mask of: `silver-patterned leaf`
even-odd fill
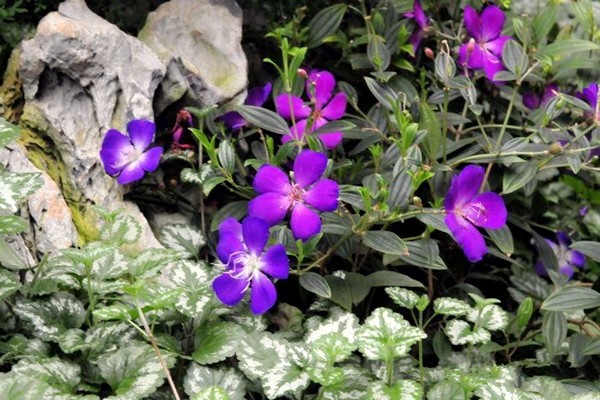
[[[75,394],[78,385],[81,379],[81,369],[79,365],[55,357],[44,359],[22,359],[17,364],[12,367],[12,371],[24,377],[32,377],[45,382],[51,386],[53,394],[57,399],[59,395],[71,395]]]
[[[239,373],[232,369],[226,368],[209,368],[192,363],[188,369],[183,384],[186,394],[193,399],[220,399],[218,392],[223,391],[229,400],[240,400],[244,399],[245,389],[243,378]]]
[[[16,273],[11,272],[4,269],[0,269],[0,300],[1,300],[11,295],[21,288],[21,284]]]
[[[482,328],[472,328],[468,322],[461,320],[453,320],[448,322],[444,331],[453,345],[476,344],[482,344],[491,341],[491,336],[490,332]]]
[[[28,196],[35,192],[42,185],[43,181],[38,173],[13,173],[0,170],[0,211],[6,211],[13,213],[17,211],[20,203]]]
[[[37,400],[44,399],[51,389],[48,384],[40,380],[10,372],[11,373],[0,373],[0,398],[4,400]]]
[[[192,226],[184,224],[171,224],[161,228],[159,235],[160,242],[166,247],[170,249],[175,250],[181,253],[182,257],[189,258],[196,258],[201,247],[205,244],[205,240],[201,232],[196,228]]]
[[[14,308],[15,313],[25,322],[30,326],[35,336],[47,341],[58,341],[61,334],[72,328],[80,328],[85,319],[85,310],[81,302],[72,295],[65,292],[59,292],[52,295],[49,299],[43,300],[38,299],[34,300],[23,299],[18,301]]]
[[[216,269],[212,269],[204,263],[184,260],[175,264],[175,265],[168,273],[168,279],[172,282],[175,287],[182,289],[181,293],[175,300],[175,306],[178,311],[187,316],[194,318],[200,318],[206,313],[211,311],[218,304],[212,288],[211,282],[214,277]]]
[[[176,251],[168,249],[154,248],[143,250],[136,258],[129,262],[127,266],[129,274],[135,277],[146,275],[144,274],[153,275],[158,270],[170,263],[174,262],[180,258]]]
[[[6,216],[0,216],[0,235],[17,234],[25,231],[29,229],[29,225],[27,221],[20,216],[12,215]]]
[[[387,360],[406,355],[410,350],[412,345],[427,337],[424,331],[419,328],[411,326],[401,315],[381,306],[380,308],[375,309],[360,328],[357,335],[357,341],[359,349],[366,358],[373,360]]]
[[[298,397],[303,390],[307,387],[310,381],[307,373],[303,371],[295,361],[293,356],[294,352],[289,343],[267,332],[249,336],[241,342],[237,354],[239,362],[239,367],[248,377],[261,380],[265,395],[270,399],[288,395],[294,395]]]
[[[225,321],[210,321],[201,327],[196,331],[195,340],[196,350],[192,353],[192,357],[198,364],[212,364],[223,360],[234,355],[238,347],[240,341],[244,334],[242,328],[238,325],[234,323]]]
[[[128,265],[129,261],[121,251],[116,248],[114,248],[106,254],[104,254],[93,262],[91,272],[94,277],[101,281],[112,280],[123,276],[128,270]]]
[[[437,314],[455,316],[461,316],[466,315],[474,309],[467,303],[459,299],[446,297],[442,297],[438,298],[434,301],[434,310]]]
[[[150,345],[142,342],[128,342],[127,346],[106,354],[98,358],[98,367],[101,375],[111,387],[113,390],[113,394],[105,399],[109,400],[117,400],[144,399],[162,385],[164,380],[164,373],[156,354]],[[174,364],[174,358],[163,352],[162,356],[170,369]]]
[[[390,387],[381,381],[375,381],[369,386],[367,398],[371,399],[384,400],[419,400],[423,399],[424,392],[422,386],[417,382],[410,380],[396,380]]]
[[[19,137],[20,133],[20,128],[17,126],[9,122],[5,118],[0,117],[0,147],[3,147],[14,141]]]
[[[407,308],[412,310],[415,306],[419,300],[419,296],[414,292],[403,288],[397,287],[389,287],[384,290],[392,300],[401,307]]]
[[[492,331],[496,330],[500,330],[504,328],[508,325],[508,313],[506,312],[500,307],[494,304],[489,304],[480,309],[474,309],[467,315],[467,319],[478,326]]]
[[[135,243],[140,239],[142,230],[141,226],[132,216],[124,214],[118,214],[113,221],[107,222],[100,232],[100,239],[107,243],[120,245],[123,244],[130,244]]]

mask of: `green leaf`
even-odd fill
[[[52,341],[57,342],[60,335],[69,329],[81,327],[85,319],[85,311],[82,304],[71,294],[64,292],[55,293],[48,299],[42,300],[38,299],[32,300],[24,299],[20,299],[14,307],[14,313],[30,326],[34,335],[46,341]]]
[[[15,234],[27,231],[29,229],[29,225],[27,221],[20,216],[12,215],[6,216],[0,216],[0,235]]]
[[[501,229],[486,229],[486,231],[492,240],[501,251],[509,257],[514,251],[514,244],[512,234],[508,225],[504,225]]]
[[[385,290],[389,297],[398,305],[405,308],[412,310],[417,304],[419,300],[419,295],[412,291],[403,288],[395,287],[389,287],[385,289]]]
[[[367,276],[369,283],[371,287],[388,287],[392,286],[411,287],[423,288],[424,286],[422,283],[406,275],[393,271],[382,270],[371,273]]]
[[[27,269],[29,268],[20,258],[18,254],[13,250],[3,237],[0,237],[0,265],[1,265],[7,268],[16,270]]]
[[[476,344],[481,344],[489,342],[491,339],[491,333],[485,329],[477,327],[473,327],[466,321],[456,319],[448,322],[444,330],[450,341],[453,345]]]
[[[15,213],[18,209],[19,204],[28,196],[32,194],[43,185],[43,181],[39,173],[12,173],[5,170],[0,170],[0,211]]]
[[[508,40],[505,44],[502,50],[502,60],[507,69],[510,71],[519,79],[522,77],[527,70],[529,66],[529,60],[524,48],[520,44],[514,40]]]
[[[56,397],[67,394],[75,394],[81,379],[81,368],[76,364],[61,360],[56,357],[44,359],[22,359],[17,364],[12,367],[12,371],[24,377],[31,377],[47,383],[52,387],[51,392]]]
[[[369,77],[364,77],[365,81],[369,90],[384,107],[391,111],[394,109],[394,105],[398,97],[398,95],[393,88],[386,84],[381,84],[374,79]]]
[[[10,373],[0,373],[0,398],[4,400],[38,400],[46,398],[45,396],[50,393],[50,386],[44,382],[30,377],[24,376],[12,372]]]
[[[355,338],[358,327],[358,320],[356,316],[348,312],[339,312],[324,321],[318,318],[312,318],[307,321],[307,331],[305,341],[311,352],[313,360],[326,364],[329,360],[340,362],[349,357],[356,348]]]
[[[586,51],[592,51],[600,49],[600,46],[590,41],[581,39],[565,39],[551,43],[544,47],[540,48],[536,54],[536,59],[540,60],[546,57],[569,56],[573,56],[574,53]]]
[[[366,231],[362,237],[363,243],[367,246],[375,250],[385,254],[401,255],[406,254],[408,250],[404,241],[393,232],[385,231]]]
[[[98,358],[98,366],[100,374],[113,389],[113,395],[105,399],[109,400],[142,399],[155,392],[157,388],[163,384],[164,378],[164,373],[156,354],[149,344],[134,341],[127,343],[127,346],[106,354]],[[174,364],[174,358],[168,354],[163,352],[161,355],[170,369]]]
[[[582,253],[586,256],[589,257],[595,261],[600,263],[600,243],[592,241],[578,241],[573,243],[569,246],[571,249],[576,250]]]
[[[115,220],[107,223],[100,232],[100,239],[106,243],[119,245],[136,243],[140,238],[142,229],[140,224],[130,215],[120,214],[116,216]]]
[[[369,387],[367,395],[367,398],[371,399],[384,400],[420,400],[424,398],[424,391],[420,384],[411,380],[397,380],[390,386],[386,385],[384,382],[378,381],[372,383]]]
[[[220,143],[217,153],[220,165],[227,171],[231,173],[235,170],[236,165],[235,164],[235,160],[236,156],[235,151],[232,145],[229,141],[225,140]]]
[[[375,309],[360,328],[357,334],[357,343],[360,351],[367,359],[384,361],[393,359],[408,354],[412,346],[420,340],[428,337],[421,329],[411,326],[400,314],[393,312],[389,309],[380,307]]]
[[[491,331],[504,329],[508,324],[508,315],[500,306],[493,304],[487,304],[482,307],[477,307],[477,309],[472,309],[467,316],[468,320],[476,324],[477,327],[481,327]]]
[[[225,218],[231,217],[237,220],[241,220],[247,213],[247,207],[248,201],[236,201],[228,203],[221,208],[214,214],[212,219],[210,228],[211,232],[218,230],[220,224]]]
[[[167,248],[180,252],[181,256],[187,258],[196,258],[200,249],[205,243],[205,240],[201,232],[196,228],[186,224],[171,224],[161,227],[159,234],[159,240]]]
[[[597,338],[590,340],[585,346],[581,352],[585,355],[596,355],[600,354],[600,338]]]
[[[212,288],[211,283],[217,270],[210,268],[206,263],[196,263],[189,261],[183,261],[176,264],[168,274],[169,279],[176,288],[182,289],[175,301],[175,308],[181,313],[192,318],[201,318],[211,312],[217,303]]]
[[[428,391],[427,396],[427,400],[463,400],[468,397],[465,392],[465,390],[459,383],[452,381],[448,380],[444,380],[437,383]]]
[[[153,248],[143,250],[136,258],[129,262],[127,267],[129,274],[134,277],[138,277],[146,274],[150,274],[163,267],[179,259],[180,258],[178,252],[169,249]]]
[[[423,148],[431,160],[435,160],[442,143],[445,138],[442,138],[442,130],[440,122],[437,116],[430,106],[426,102],[422,101],[421,103],[420,112],[419,128],[428,131],[423,142]]]
[[[12,124],[0,116],[0,147],[3,147],[16,140],[20,135],[20,128],[17,126]]]
[[[384,38],[376,34],[369,35],[367,46],[367,55],[373,67],[378,71],[383,71],[387,69],[390,63],[391,59],[391,55],[389,50],[385,44]]]
[[[536,163],[532,161],[533,162],[520,163],[511,165],[508,171],[503,176],[503,194],[508,194],[514,192],[524,186],[536,176],[538,168]]]
[[[437,244],[431,239],[422,239],[420,240],[405,242],[409,254],[402,254],[397,256],[397,258],[410,265],[414,265],[430,269],[443,270],[447,269],[447,267],[439,255],[439,250]]]
[[[470,313],[473,309],[469,304],[459,299],[448,297],[437,298],[434,302],[434,309],[435,313],[443,315],[456,316],[456,317],[466,315]]]
[[[542,324],[542,334],[547,351],[551,357],[557,354],[560,350],[562,345],[566,338],[567,332],[567,320],[562,312],[554,311],[551,311],[544,313]]]
[[[435,70],[436,74],[446,85],[449,80],[455,76],[456,72],[456,66],[454,60],[447,52],[443,52],[439,52],[435,59]]]
[[[341,23],[347,8],[346,4],[337,4],[325,8],[318,12],[311,20],[308,24],[308,48],[316,47],[322,44],[326,38],[333,35],[338,29]]]
[[[306,272],[299,277],[299,282],[302,287],[308,291],[316,294],[321,297],[327,298],[331,298],[331,289],[328,283],[322,275],[312,272]]]
[[[344,131],[355,128],[356,126],[355,124],[349,121],[341,120],[337,120],[328,122],[319,128],[309,134],[314,135],[318,135],[326,133],[336,132],[340,131]]]
[[[591,308],[595,308],[600,307],[600,293],[590,288],[575,286],[567,286],[559,289],[553,293],[543,302],[541,307],[543,310],[556,311],[576,311]]]
[[[284,135],[289,133],[289,128],[287,123],[281,116],[274,112],[260,107],[245,105],[240,105],[235,108],[242,116],[246,120],[256,126],[271,132]]]
[[[240,344],[237,354],[239,362],[239,367],[248,377],[261,380],[265,395],[271,399],[288,395],[299,397],[301,392],[309,385],[309,376],[297,365],[297,355],[289,343],[267,332],[263,332],[244,339]]]
[[[351,311],[353,302],[349,286],[346,281],[342,277],[329,275],[325,277],[325,278],[331,290],[331,300],[337,304],[341,306],[346,310]]]
[[[211,321],[199,328],[196,332],[195,338],[196,350],[192,353],[192,357],[198,364],[212,364],[223,360],[234,355],[238,345],[243,335],[243,331],[240,326],[231,322],[223,321]]]
[[[16,273],[11,272],[4,269],[0,269],[0,301],[8,297],[18,291],[21,286],[21,284]]]
[[[192,363],[188,369],[183,384],[186,394],[192,399],[216,399],[243,400],[245,392],[245,386],[243,378],[239,373],[232,369],[228,368],[209,368]],[[218,397],[221,392],[221,396],[225,395],[226,397]]]

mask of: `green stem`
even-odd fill
[[[447,119],[449,100],[449,89],[444,86],[444,101],[443,106],[442,129],[442,137],[443,143],[442,141],[443,151],[443,163],[445,164],[447,160],[447,139],[448,123]]]
[[[93,326],[93,311],[95,307],[95,297],[93,293],[92,280],[91,272],[92,266],[85,263],[84,267],[86,271],[87,288],[89,305],[88,310],[88,322],[90,327]]]
[[[418,343],[419,369],[420,378],[420,382],[422,387],[425,387],[424,380],[425,382],[425,377],[423,361],[423,341],[421,338]],[[423,322],[423,312],[419,310],[419,327],[420,329],[424,329]]]
[[[506,131],[511,114],[518,92],[518,87],[520,86],[515,86],[507,109],[506,113],[498,138],[496,146],[496,149],[499,153],[501,148],[503,138]]]

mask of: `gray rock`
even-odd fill
[[[114,179],[105,174],[99,158],[99,151],[104,133],[110,128],[116,128],[124,132],[127,121],[136,118],[154,118],[153,105],[154,94],[165,73],[166,69],[155,53],[139,40],[126,34],[88,9],[83,0],[68,0],[59,5],[59,11],[50,13],[39,23],[35,36],[22,44],[19,73],[23,84],[25,104],[20,123],[27,131],[40,136],[48,145],[39,151],[51,152],[68,182],[60,182],[64,193],[65,185],[70,187],[70,199],[86,205],[96,204],[110,209],[125,208],[134,213],[144,228],[142,240],[143,247],[156,247],[160,246],[138,209],[122,201],[123,190]]]
[[[184,99],[186,103],[204,106],[226,102],[237,96],[238,102],[247,85],[247,61],[241,45],[242,29],[242,11],[234,0],[172,0],[163,4],[155,11],[149,14],[146,24],[138,36],[143,41],[157,53],[167,67],[167,76],[161,85],[155,104],[159,113],[168,105],[180,99]]]
[[[8,170],[14,172],[30,172],[39,173],[43,180],[43,186],[27,198],[27,209],[29,216],[32,221],[33,239],[35,243],[36,250],[42,253],[68,248],[77,244],[77,233],[72,220],[71,212],[58,186],[47,173],[36,168],[26,156],[26,149],[19,145],[11,145],[8,149],[4,149],[9,153],[0,155],[0,158],[6,158]]]

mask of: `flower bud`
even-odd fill
[[[412,200],[414,206],[421,208],[423,207],[422,199],[420,197],[416,196],[414,196]]]
[[[308,77],[308,74],[306,70],[302,68],[300,68],[297,70],[297,74],[300,78],[305,79]]]
[[[468,43],[467,46],[467,57],[471,55],[471,54],[474,50],[475,46],[476,43],[474,38],[471,38]]]
[[[550,154],[555,155],[561,154],[563,150],[562,146],[558,143],[552,143],[554,144],[550,145],[549,150],[548,150]]]
[[[425,47],[424,52],[425,56],[428,58],[433,60],[435,56],[434,57],[434,53],[432,49],[428,47]]]

